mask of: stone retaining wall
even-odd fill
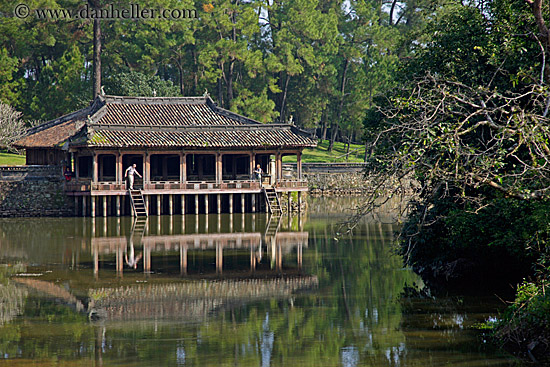
[[[67,197],[64,192],[64,180],[61,174],[61,167],[55,166],[12,166],[8,167],[0,167],[0,217],[7,217],[52,216],[71,216],[74,212],[74,201]]]
[[[364,176],[364,172],[332,173],[316,173],[303,173],[308,182],[309,193],[312,195],[331,195],[335,196],[346,195],[361,195],[370,191],[370,186],[368,181]]]

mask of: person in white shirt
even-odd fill
[[[262,179],[263,169],[262,171],[261,167],[259,163],[254,171],[255,177],[259,182],[260,183],[260,187],[262,187]]]
[[[128,178],[129,184],[129,189],[132,190],[133,190],[134,178],[134,174],[138,175],[141,179],[142,176],[138,173],[136,168],[136,164],[133,164],[126,169],[125,174],[125,178]]]

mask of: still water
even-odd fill
[[[412,271],[403,268],[401,259],[392,254],[393,236],[398,228],[389,214],[365,219],[352,234],[336,239],[338,225],[354,202],[348,199],[310,199],[308,212],[293,217],[271,218],[264,214],[152,217],[145,223],[135,223],[129,218],[0,219],[0,366],[368,366],[516,366],[514,360],[486,346],[484,337],[471,326],[497,315],[503,303],[493,294],[471,297],[453,296],[412,300],[403,296],[404,286],[423,283]]]

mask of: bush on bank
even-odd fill
[[[548,252],[548,244],[550,240],[550,202],[529,202],[506,198],[493,198],[487,201],[487,205],[480,209],[474,211],[466,204],[460,205],[447,197],[435,201],[426,211],[419,205],[414,208],[402,230],[399,251],[407,263],[428,280],[452,286],[466,286],[479,285],[480,279],[488,281],[493,280],[515,282],[525,276],[533,274],[533,265]],[[419,227],[419,223],[426,224]]]
[[[536,282],[525,281],[518,286],[516,297],[511,306],[509,306],[499,322],[495,326],[495,330],[494,335],[497,341],[506,349],[522,357],[535,363],[550,363],[550,269],[547,269],[544,276],[540,280]]]

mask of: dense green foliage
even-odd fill
[[[372,96],[392,88],[399,58],[408,55],[427,16],[437,5],[432,1],[405,1],[388,8],[384,2],[355,0],[344,3],[324,0],[258,0],[246,1],[224,0],[206,1],[140,0],[133,3],[143,8],[164,9],[187,9],[196,11],[197,17],[189,19],[117,20],[100,20],[101,42],[102,83],[106,94],[200,96],[207,90],[219,105],[263,122],[292,121],[300,127],[320,128],[324,139],[361,142],[364,115],[372,105]],[[0,100],[22,112],[25,119],[51,119],[86,105],[92,98],[93,21],[89,19],[36,19],[34,9],[81,9],[86,6],[108,6],[111,2],[103,1],[52,0],[27,2],[31,14],[23,20],[12,16],[15,4],[0,0],[0,13],[11,15],[0,19]],[[123,10],[127,5],[116,2],[116,6]]]
[[[513,303],[507,310],[503,317],[495,326],[495,334],[498,339],[505,347],[518,353],[528,360],[539,362],[550,362],[550,285],[547,279],[543,279],[536,283],[526,281],[518,286],[516,298]]]
[[[376,100],[380,110],[372,109],[364,121],[371,137],[376,142],[369,161],[372,175],[379,174],[381,180],[400,178],[414,180],[418,191],[401,234],[400,252],[415,269],[432,280],[462,286],[480,285],[492,278],[501,281],[517,282],[521,275],[536,275],[545,280],[549,270],[544,265],[550,253],[549,187],[550,121],[547,116],[550,105],[548,61],[550,45],[544,23],[550,14],[547,4],[535,0],[531,6],[526,2],[497,0],[492,2],[457,3],[442,8],[426,25],[426,40],[415,47],[412,57],[402,63],[399,88]],[[544,286],[536,287],[536,282],[520,287],[516,304],[506,316],[502,325],[516,325],[526,338],[521,345],[523,355],[538,340],[536,335],[549,324],[546,316],[540,318],[547,310]],[[374,197],[362,211],[369,210],[377,203]],[[528,328],[538,331],[529,334]]]

